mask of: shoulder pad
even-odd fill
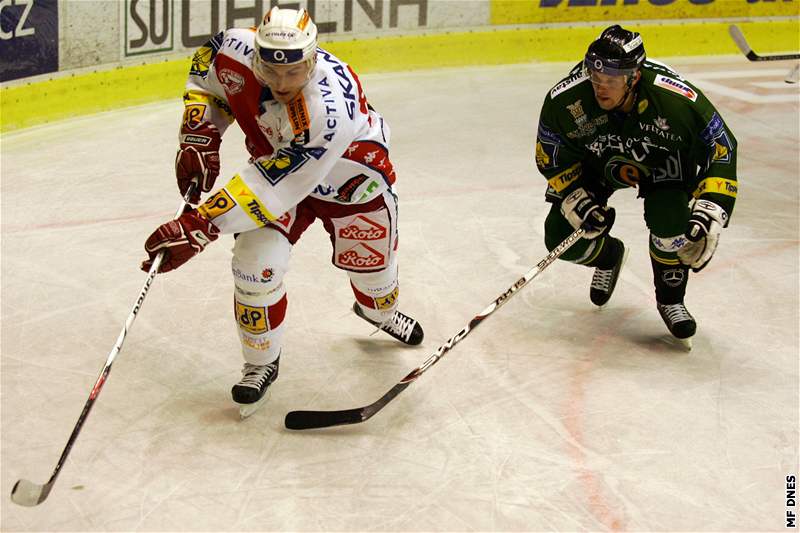
[[[240,61],[248,65],[255,50],[255,33],[253,29],[237,28],[232,28],[225,31],[223,40],[220,47],[221,52]]]
[[[683,79],[681,75],[673,68],[669,65],[665,63],[658,61],[654,59],[649,58],[644,62],[643,67],[644,69],[652,71],[657,74],[663,74],[679,79]]]
[[[698,96],[698,92],[684,81],[660,74],[654,76],[653,85],[680,95],[696,103]]]
[[[550,98],[553,99],[558,95],[568,90],[572,87],[577,85],[587,80],[589,78],[584,71],[563,80],[553,87],[550,92]]]

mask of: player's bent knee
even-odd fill
[[[262,299],[282,287],[283,278],[288,268],[288,261],[291,250],[291,246],[286,238],[275,230],[266,228],[241,234],[237,238],[233,250],[232,271],[237,292],[248,300],[248,296]],[[268,300],[275,301],[281,296],[278,294]]]
[[[266,228],[238,235],[235,243],[231,266],[235,284],[234,303],[234,310],[245,360],[252,364],[265,364],[275,359],[280,351],[281,340],[288,301],[283,280],[287,270],[291,246],[286,238],[275,230]]]

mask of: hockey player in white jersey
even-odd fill
[[[179,191],[184,195],[194,181],[200,186],[190,201],[198,204],[201,192],[211,191],[220,168],[219,151],[222,135],[234,119],[245,134],[250,163],[200,206],[157,228],[144,244],[149,257],[142,265],[146,271],[160,251],[166,252],[159,271],[168,272],[183,264],[224,233],[236,234],[231,267],[235,283],[234,306],[245,361],[242,380],[232,388],[233,400],[242,406],[243,417],[252,412],[278,374],[288,297],[283,283],[292,247],[315,220],[320,219],[332,242],[332,264],[348,273],[355,298],[354,313],[404,343],[418,345],[424,337],[420,324],[397,309],[399,296],[397,250],[397,199],[392,187],[396,177],[388,153],[390,130],[382,117],[368,104],[357,75],[347,64],[317,46],[317,29],[306,10],[271,8],[257,29],[230,29],[219,33],[195,53],[184,97],[185,107],[176,164]]]

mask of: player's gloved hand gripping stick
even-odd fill
[[[153,259],[143,286],[108,358],[94,385],[54,470],[48,482],[42,485],[23,479],[18,480],[12,489],[11,498],[13,502],[25,506],[36,506],[47,498],[70,452],[72,447],[96,400],[109,374],[112,364],[121,349],[127,334],[143,304],[150,287],[159,270],[164,254],[162,250]],[[186,206],[195,191],[196,185],[192,184],[188,188],[175,215],[176,220],[183,213]]]

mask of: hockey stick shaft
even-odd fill
[[[377,401],[365,407],[336,411],[292,411],[285,416],[285,427],[296,430],[329,427],[339,425],[354,424],[366,421],[383,408],[453,348],[488,317],[503,305],[515,294],[564,253],[582,237],[586,230],[579,228],[558,245],[543,259],[477,315],[461,330],[443,344],[421,365],[413,370]]]
[[[24,479],[17,480],[12,490],[11,497],[13,502],[25,506],[34,506],[39,504],[47,498],[89,414],[109,375],[113,362],[122,348],[125,339],[144,302],[145,298],[156,275],[163,259],[163,250],[154,259],[145,281],[118,337],[97,379],[94,384],[53,472],[47,483],[40,485]],[[183,212],[196,186],[192,185],[183,198],[174,218],[178,218]]]
[[[736,25],[729,25],[729,32],[731,37],[748,60],[758,62],[765,61],[800,60],[800,54],[782,54],[760,55],[753,51],[740,28]]]

